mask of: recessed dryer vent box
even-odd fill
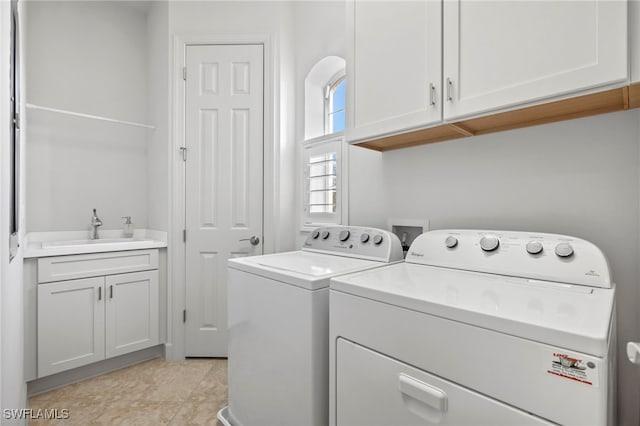
[[[423,220],[398,218],[390,218],[388,221],[388,229],[399,237],[402,245],[405,256],[411,244],[416,237],[423,233],[428,231],[428,227],[429,223],[428,219]]]

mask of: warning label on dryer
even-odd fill
[[[558,377],[598,388],[598,376],[597,365],[593,362],[580,359],[572,355],[564,353],[553,353],[551,364],[546,373],[548,373]]]

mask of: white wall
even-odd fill
[[[617,288],[618,330],[618,365],[620,425],[638,425],[637,401],[640,397],[637,370],[626,360],[624,345],[628,340],[639,340],[637,316],[639,271],[638,266],[639,247],[640,189],[639,111],[628,111],[530,128],[392,151],[382,154],[382,168],[385,184],[379,195],[385,200],[387,217],[429,218],[431,229],[464,228],[526,230],[566,234],[584,238],[598,245],[608,256]],[[351,195],[368,190],[368,182],[363,178],[359,183],[352,181]],[[356,223],[367,214],[366,210],[359,212],[353,209],[351,222]]]
[[[131,6],[126,2],[66,2],[26,2],[29,19],[26,63],[28,92],[26,101],[33,104],[142,123],[147,122],[147,33],[144,9]],[[132,215],[135,227],[147,227],[147,173],[146,144],[150,130],[29,109],[27,117],[27,226],[29,231],[46,231],[87,229],[92,208],[96,207],[106,229],[121,229],[121,216]]]
[[[149,121],[155,125],[156,129],[148,133],[147,155],[148,209],[148,228],[157,230],[168,231],[169,227],[169,191],[171,180],[169,169],[170,98],[169,93],[170,48],[169,25],[169,7],[167,1],[155,1],[150,4],[147,20],[147,35],[148,57],[147,73],[148,77],[147,87],[148,99],[147,109]]]
[[[10,131],[9,127],[10,115],[8,102],[1,102],[0,108],[0,161],[0,216],[0,285],[0,409],[17,409],[26,407],[26,386],[23,379],[23,304],[22,269],[22,248],[13,259],[10,263],[8,244],[9,239],[10,183],[10,162],[9,147]],[[3,1],[0,6],[0,99],[9,100],[9,77],[10,15],[10,3]],[[6,419],[2,416],[0,424],[18,424],[20,421]],[[19,220],[19,227],[23,226],[24,221],[22,216]],[[21,242],[23,232],[19,235]]]

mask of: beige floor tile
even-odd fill
[[[113,403],[99,416],[94,420],[95,424],[102,425],[120,425],[151,426],[168,424],[180,409],[182,403],[178,402],[133,401],[121,400]]]
[[[29,425],[63,425],[67,426],[84,425],[157,425],[170,423],[174,425],[189,424],[216,424],[216,412],[227,403],[227,359],[188,359],[182,362],[168,363],[161,359],[155,359],[134,366],[112,372],[34,397],[29,400],[29,408],[69,409],[69,420],[31,420]]]
[[[34,426],[43,425],[48,425],[81,426],[89,424],[108,409],[108,404],[103,402],[98,402],[89,398],[80,398],[73,400],[56,402],[52,401],[44,401],[39,404],[29,404],[29,408],[33,410],[33,415],[37,416],[38,410],[58,410],[58,413],[61,417],[57,419],[46,419],[41,416],[38,418],[32,419],[27,423]],[[63,410],[68,410],[68,418],[62,418]]]
[[[173,419],[170,424],[173,426],[179,426],[206,425],[215,426],[219,424],[217,418],[217,413],[226,403],[213,400],[215,401],[199,402],[188,402],[183,405],[180,410]]]

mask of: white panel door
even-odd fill
[[[444,5],[444,79],[445,91],[444,114],[445,120],[512,106],[555,96],[627,81],[628,76],[627,41],[627,1],[613,0],[549,1],[495,1],[445,0]]]
[[[186,89],[185,134],[188,157],[186,167],[186,340],[186,356],[227,357],[227,259],[234,257],[262,254],[263,186],[263,45],[200,45],[186,47]]]
[[[37,285],[38,298],[37,303],[37,324],[38,378],[105,359],[104,290],[105,277],[95,277]]]
[[[441,46],[442,34],[441,1],[365,1],[353,0],[347,4],[349,29],[348,58],[347,65],[348,103],[347,114],[349,121],[346,131],[347,141],[362,141],[378,136],[419,127],[424,127],[442,120],[441,101],[442,97],[441,82],[442,69]]]
[[[148,271],[106,276],[105,298],[106,302],[106,357],[109,358],[152,346],[157,345],[159,341],[159,293],[158,270]]]

